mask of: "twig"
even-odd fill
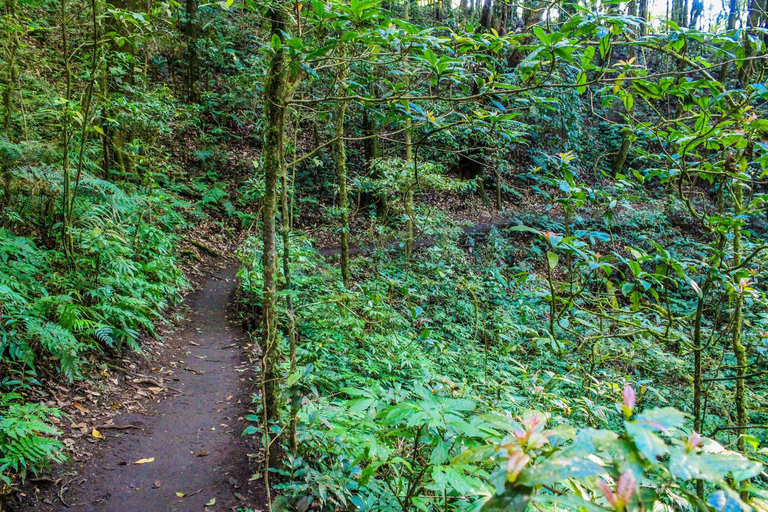
[[[71,508],[71,506],[64,498],[64,493],[69,488],[65,486],[61,486],[59,492],[58,491],[58,496],[62,504],[67,508]]]
[[[722,426],[716,427],[714,431],[706,437],[712,437],[716,434],[721,431],[734,430],[738,431],[742,430],[755,429],[768,429],[768,425],[759,425],[728,426]]]

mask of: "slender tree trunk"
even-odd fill
[[[105,33],[113,33],[124,40],[124,44],[120,46],[115,38],[110,43],[110,49],[107,54],[106,68],[104,89],[107,100],[107,106],[101,120],[104,139],[103,172],[108,177],[112,168],[117,167],[124,176],[131,172],[132,163],[130,158],[123,149],[123,142],[127,135],[125,126],[114,127],[108,122],[109,118],[116,119],[118,115],[111,96],[120,93],[127,94],[120,90],[120,84],[119,77],[112,76],[111,69],[120,67],[118,53],[126,54],[131,64],[128,68],[128,75],[123,81],[132,84],[134,80],[133,64],[135,53],[135,44],[133,36],[123,23],[111,14],[106,19],[106,28]],[[133,0],[110,0],[113,7],[120,10],[133,10]]]
[[[63,160],[62,164],[63,178],[62,219],[62,241],[64,253],[70,265],[74,265],[74,249],[71,228],[72,213],[71,208],[71,181],[69,155],[70,129],[70,104],[72,96],[72,76],[70,62],[67,18],[70,14],[66,0],[60,0],[61,32],[62,52],[64,60],[65,78],[65,102],[62,122],[63,152]]]
[[[19,40],[16,27],[14,22],[9,36],[8,49],[8,56],[6,64],[6,81],[3,93],[4,114],[2,129],[10,141],[14,140],[12,129],[12,120],[14,108],[13,99],[15,85],[18,78],[18,68],[15,61],[18,52]],[[16,11],[15,0],[6,0],[5,3],[6,16],[11,20],[15,19]]]
[[[283,166],[281,193],[282,230],[283,251],[282,266],[285,288],[287,292],[286,301],[288,320],[289,359],[290,363],[289,375],[295,374],[297,366],[297,347],[296,318],[291,294],[292,286],[290,263],[291,263],[290,252],[291,218],[291,209],[289,205],[288,194],[289,186],[287,176],[287,168]],[[291,398],[291,409],[288,434],[290,453],[295,456],[297,452],[297,418],[301,403],[301,393],[294,393]],[[294,133],[298,133],[298,124]]]
[[[364,149],[366,165],[373,178],[376,179],[382,178],[376,168],[376,162],[381,157],[379,138],[379,126],[377,121],[370,109],[364,106],[363,109],[363,133],[366,138],[364,141]],[[384,220],[387,214],[388,208],[388,195],[386,190],[383,189],[375,195],[377,219]],[[372,87],[374,97],[378,97],[378,89],[374,84]]]
[[[491,16],[492,0],[484,0],[482,9],[480,17],[480,25],[488,30],[490,28]]]
[[[630,139],[630,135],[628,130],[624,129],[622,132],[622,139],[620,147],[617,155],[613,163],[612,167],[612,171],[613,177],[622,172],[628,156],[631,144]]]
[[[405,192],[405,198],[406,228],[405,252],[406,260],[410,260],[411,254],[413,250],[415,234],[414,221],[413,192],[414,183],[408,185]],[[406,155],[406,166],[412,165],[413,161],[412,132],[412,124],[410,104],[406,104],[405,137]],[[409,78],[406,72],[406,82],[409,86]],[[407,16],[405,21],[411,21]]]
[[[691,7],[691,14],[689,27],[697,30],[698,23],[700,18],[703,13],[704,8],[704,4],[703,0],[692,0]]]
[[[197,48],[199,33],[199,29],[197,17],[197,0],[186,0],[185,5],[185,10],[186,22],[185,26],[186,52],[187,65],[185,81],[186,97],[189,102],[198,102],[198,97],[196,89],[196,84],[198,72],[198,55]]]
[[[84,168],[85,160],[85,149],[90,131],[90,120],[92,111],[99,68],[99,44],[100,34],[98,22],[98,11],[97,0],[90,0],[91,12],[91,17],[92,35],[91,44],[92,48],[91,59],[90,79],[83,97],[82,104],[82,122],[77,165],[73,191],[71,199],[70,212],[73,212]]]
[[[266,125],[262,158],[265,178],[265,195],[263,201],[262,237],[263,247],[262,263],[263,267],[262,311],[262,376],[263,434],[265,441],[265,464],[267,468],[264,472],[265,484],[269,494],[269,469],[270,456],[276,448],[271,437],[271,425],[278,420],[279,404],[279,372],[280,350],[276,314],[276,214],[278,181],[283,174],[285,163],[284,144],[289,72],[286,53],[282,46],[289,21],[286,12],[281,4],[276,4],[268,11],[272,38],[279,38],[281,46],[272,53],[264,88],[264,104]]]
[[[648,0],[638,0],[639,8],[638,15],[643,21],[643,25],[642,23],[639,30],[640,32],[640,36],[646,36],[647,28],[645,23],[648,19]]]
[[[732,323],[733,329],[732,341],[734,354],[736,360],[735,403],[737,415],[737,426],[742,427],[748,424],[748,416],[746,400],[746,386],[745,377],[748,365],[746,352],[746,348],[742,341],[742,335],[744,319],[743,317],[744,287],[741,287],[741,283],[736,283],[737,289]],[[742,228],[738,224],[733,227],[733,265],[740,265],[742,261]],[[733,189],[735,212],[736,216],[741,215],[743,207],[743,184],[738,180]],[[746,439],[740,435],[736,443],[739,451],[746,452]]]
[[[334,123],[335,129],[335,141],[333,145],[333,154],[337,170],[337,179],[339,190],[339,208],[341,212],[340,257],[342,279],[344,287],[348,289],[350,285],[349,236],[349,207],[347,183],[347,169],[345,143],[343,139],[344,133],[344,124],[347,108],[347,101],[340,101],[336,110]],[[343,90],[347,72],[346,66],[340,62],[337,80],[339,87]]]
[[[415,235],[414,210],[414,193],[413,189],[416,185],[415,181],[408,185],[405,192],[405,197],[406,229],[405,252],[406,260],[410,260],[411,255],[414,247]],[[410,117],[410,106],[406,109],[407,113],[405,134],[406,156],[406,166],[414,165],[412,141],[412,121]]]
[[[702,409],[703,389],[703,363],[702,358],[705,348],[702,333],[703,314],[705,302],[711,286],[711,280],[708,275],[705,281],[701,288],[701,293],[698,298],[694,321],[694,329],[692,342],[692,349],[694,357],[693,407],[694,431],[698,433],[702,433],[704,418]],[[702,480],[698,480],[696,486],[697,495],[701,497],[703,496],[704,489]]]
[[[765,0],[750,0],[748,6],[747,26],[748,30],[743,31],[743,43],[745,50],[745,59],[751,58],[754,52],[751,41],[750,35],[753,29],[761,26],[766,4]],[[739,79],[742,88],[746,88],[755,68],[755,63],[746,59],[739,71]]]
[[[738,0],[729,0],[727,24],[726,30],[729,32],[735,30],[736,24],[739,14]],[[724,63],[721,68],[720,73],[719,81],[725,85],[726,80],[727,80],[730,67],[728,63]]]
[[[15,139],[13,131],[13,117],[14,109],[13,98],[16,81],[18,80],[18,69],[15,61],[17,55],[19,44],[19,40],[16,27],[16,23],[12,21],[13,27],[10,32],[8,44],[8,56],[6,66],[6,81],[2,97],[4,108],[4,114],[2,124],[2,132],[5,133],[10,142],[14,142]],[[3,194],[0,198],[0,214],[5,208],[11,201],[11,180],[7,164],[0,162],[0,184],[3,188]],[[15,0],[5,0],[5,16],[10,20],[14,20],[16,13]]]

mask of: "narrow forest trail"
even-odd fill
[[[187,300],[192,313],[190,319],[165,343],[179,347],[181,359],[173,377],[164,379],[179,395],[153,403],[147,414],[125,414],[116,418],[116,425],[136,425],[139,429],[104,429],[106,446],[92,459],[77,468],[79,474],[61,496],[67,504],[59,502],[47,510],[102,512],[162,512],[203,510],[228,511],[247,506],[260,511],[265,501],[260,482],[248,482],[252,472],[248,465],[249,446],[241,434],[247,423],[243,418],[250,399],[248,374],[249,368],[242,347],[245,336],[240,325],[230,318],[236,286],[236,266],[231,266],[206,280]],[[153,459],[150,463],[136,464],[141,459]],[[35,510],[46,510],[40,503]]]

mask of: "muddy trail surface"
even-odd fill
[[[163,382],[176,396],[155,402],[145,414],[124,414],[115,419],[117,428],[103,429],[105,447],[90,460],[71,469],[78,474],[46,504],[38,503],[34,510],[100,512],[167,512],[174,511],[262,509],[266,499],[260,482],[248,482],[253,472],[249,466],[247,454],[256,449],[241,435],[247,423],[244,418],[250,398],[247,362],[242,348],[245,336],[240,326],[228,317],[234,317],[232,305],[236,287],[236,265],[211,275],[187,300],[192,312],[191,318],[166,342],[177,350],[176,357],[181,359],[172,377],[164,377]]]

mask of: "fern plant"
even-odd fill
[[[29,473],[36,475],[51,462],[63,462],[65,459],[63,443],[54,438],[61,434],[50,422],[49,417],[61,418],[62,414],[58,409],[49,407],[41,403],[20,403],[21,395],[14,393],[0,394],[0,481],[10,486],[13,475],[24,481]]]

